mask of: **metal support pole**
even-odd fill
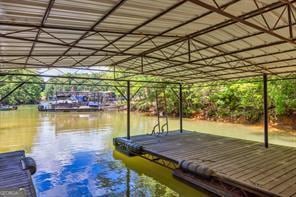
[[[157,118],[158,132],[159,135],[161,130],[160,121],[159,106],[158,94],[157,90],[156,93],[156,104]]]
[[[268,95],[267,78],[267,74],[264,73],[263,76],[263,96],[264,112],[264,140],[265,148],[268,148]]]
[[[127,102],[127,139],[130,139],[130,81],[127,81],[127,98],[126,96],[127,100],[126,98]]]
[[[169,129],[168,124],[168,113],[167,106],[166,93],[165,88],[163,92],[164,98],[165,112],[166,125],[165,123],[166,127],[166,128],[167,133]]]
[[[183,116],[183,104],[182,89],[182,85],[180,82],[179,87],[179,112],[180,128],[180,133],[184,132],[183,131],[183,118],[182,120]]]

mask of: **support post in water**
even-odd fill
[[[263,76],[263,96],[264,112],[264,140],[265,148],[268,148],[268,95],[267,78],[267,74],[264,73]]]
[[[126,98],[127,102],[127,139],[130,139],[130,81],[127,81],[127,94]]]
[[[183,116],[183,105],[182,90],[182,85],[180,82],[179,87],[179,112],[180,128],[180,133],[184,132],[183,131],[183,118],[182,120]]]

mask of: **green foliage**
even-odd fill
[[[255,83],[246,83],[242,81],[241,82],[231,83],[224,85],[218,84],[215,86],[211,86],[196,88],[192,88],[188,91],[191,92],[185,98],[190,105],[185,106],[190,108],[192,113],[196,112],[203,115],[205,118],[210,119],[229,118],[234,120],[242,118],[250,122],[258,122],[261,118],[263,114],[263,99],[262,94],[263,90],[262,83],[259,82]],[[275,119],[277,116],[288,115],[296,111],[296,80],[275,80],[268,83],[268,92],[270,113],[271,113]]]
[[[195,115],[199,115],[206,119],[225,119],[236,120],[240,119],[252,122],[257,122],[261,120],[263,110],[262,95],[263,90],[262,83],[247,83],[244,81],[237,81],[232,83],[222,84],[217,83],[213,85],[207,84],[201,87],[184,85],[183,91],[184,103],[184,115],[188,117]],[[108,87],[103,85],[112,85],[126,86],[126,82],[109,82],[94,80],[80,80],[55,78],[57,79],[50,79],[42,92],[43,87],[39,84],[26,84],[15,92],[5,100],[5,103],[11,104],[32,103],[36,103],[41,97],[46,97],[53,96],[56,91],[68,91],[72,90],[81,91],[105,91],[110,90],[115,92],[119,98],[123,96],[113,87]],[[163,88],[150,88],[146,87],[139,89],[139,85],[152,86],[157,84],[139,83],[132,83],[131,94],[133,96],[133,110],[148,111],[155,108],[156,104],[156,94],[158,94],[160,105],[160,110],[165,112],[164,105],[164,93],[166,96],[167,107],[166,112],[171,115],[178,115],[179,111],[178,88],[179,87],[161,84],[156,85]],[[289,80],[276,80],[268,82],[269,106],[272,118],[277,118],[277,116],[288,116],[296,111],[296,79]],[[0,83],[0,95],[3,96],[15,87],[18,84],[12,83]],[[108,78],[113,79],[114,75],[111,73],[108,74],[75,74],[76,77]],[[154,77],[142,76],[135,76],[132,80],[145,81],[159,81],[160,79]],[[29,80],[33,82],[43,82],[42,78],[33,77]],[[126,87],[117,87],[124,94],[126,94]],[[18,80],[28,80],[28,77],[17,77]],[[10,75],[8,80],[12,81],[16,78]],[[122,77],[122,75],[117,74],[116,77]],[[123,99],[122,104],[126,103]],[[77,83],[80,85],[71,85]]]
[[[289,115],[295,111],[296,111],[296,79],[291,79],[293,80],[283,80],[275,81],[270,83],[269,92],[269,96],[271,97],[272,103],[273,108],[274,106],[275,114],[278,115]]]
[[[251,122],[257,122],[261,119],[263,112],[262,94],[263,90],[262,83],[247,83],[244,81],[237,81],[233,83],[221,84],[217,83],[211,86],[206,84],[204,87],[191,86],[191,87],[185,85],[183,89],[184,105],[184,115],[188,117],[192,116],[194,114],[200,114],[206,119],[229,119],[233,120],[242,119]],[[284,115],[288,115],[296,111],[296,80],[277,80],[275,81],[268,82],[268,88],[270,112],[274,118]],[[147,111],[156,106],[156,92],[159,96],[160,103],[163,101],[164,93],[162,88],[143,88],[138,92],[138,87],[131,87],[131,95],[137,93],[133,100],[134,104],[133,109],[143,111]],[[178,88],[166,87],[165,96],[166,94],[167,109],[167,113],[173,115],[178,115]],[[45,89],[45,95],[49,95],[58,90],[70,90],[71,86],[59,85],[47,85]],[[92,91],[97,90],[110,90],[110,88],[91,86],[85,86],[81,85],[76,87],[76,90],[88,90]],[[160,79],[154,77],[142,76],[135,76],[132,80],[145,81],[159,81]],[[114,78],[112,74],[94,74],[90,77]],[[122,93],[126,94],[126,88],[119,88]],[[164,111],[164,105],[160,104],[160,108],[160,110]],[[116,90],[111,88],[120,97],[121,96]],[[66,79],[61,82],[70,83]],[[144,84],[147,86],[152,86],[152,84]],[[124,82],[117,84],[126,85]],[[142,84],[137,84],[133,83],[133,85],[140,85]],[[53,81],[58,79],[52,79]]]
[[[31,104],[36,103],[40,100],[41,94],[43,88],[41,84],[43,81],[43,79],[39,77],[14,76],[5,76],[5,82],[1,83],[0,84],[0,98],[4,97],[7,94],[15,88],[19,83],[14,83],[15,81],[20,82],[18,81],[26,82],[24,81],[33,82],[25,84],[19,88],[15,91],[9,96],[2,101],[2,104],[8,104],[12,105],[19,104]],[[18,72],[25,73],[24,71],[20,71]],[[35,82],[39,84],[31,84]]]

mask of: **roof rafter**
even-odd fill
[[[185,0],[180,0],[180,1],[175,4],[174,4],[170,7],[164,11],[158,14],[137,26],[133,28],[129,31],[126,33],[132,33],[137,30],[151,22],[155,20],[161,16],[167,13],[181,5],[187,1]],[[110,42],[106,45],[102,47],[96,51],[94,51],[91,55],[95,54],[99,51],[103,50],[109,46],[113,44],[123,38],[127,36],[129,34],[123,34],[114,40]],[[83,61],[88,58],[83,58],[83,59],[79,61],[79,63]],[[71,65],[73,66],[77,65],[75,64],[76,65]]]
[[[55,0],[50,0],[47,7],[45,12],[41,21],[41,25],[39,26],[43,26],[45,23],[48,17],[52,7],[53,7]],[[34,49],[35,48],[36,40],[38,40],[39,37],[41,32],[41,28],[38,28],[37,32],[31,47],[29,53],[28,57],[27,55],[26,61],[25,63],[27,64],[30,57],[31,56]]]
[[[57,62],[65,55],[78,43],[86,37],[89,32],[94,30],[96,26],[100,24],[102,22],[115,11],[123,5],[127,0],[121,0],[113,7],[102,17],[93,24],[88,31],[84,32],[78,39],[74,41],[64,53],[55,60],[52,64],[55,64]],[[78,61],[75,65],[76,65],[81,62]]]
[[[3,21],[0,21],[0,26],[5,26],[15,28],[30,28],[26,30],[19,30],[22,31],[26,31],[34,29],[45,29],[52,30],[65,31],[65,33],[76,32],[85,32],[89,30],[89,29],[84,28],[70,27],[67,26],[63,27],[50,24],[51,25],[47,24],[40,25],[25,23],[19,23]],[[89,33],[101,33],[112,34],[121,35],[126,34],[134,36],[154,36],[168,38],[176,38],[181,37],[178,35],[171,35],[167,34],[157,35],[152,33],[140,32],[134,32],[130,33],[119,31],[103,29],[98,30],[94,29],[94,30],[89,31]]]
[[[192,37],[191,38],[203,35],[216,30],[232,25],[239,22],[231,19],[227,20],[220,23],[215,25],[216,26],[211,26],[201,30],[199,30],[189,35],[164,44],[154,48],[150,49],[139,54],[141,57],[141,55],[145,55],[166,47],[170,46],[188,39],[188,37]],[[267,12],[276,9],[285,5],[285,3],[281,2],[276,2],[265,6],[261,8],[244,14],[238,17],[239,18],[245,20],[252,17],[259,15],[264,12]],[[135,57],[129,57],[127,58],[119,61],[112,64],[116,65],[120,64],[124,62],[132,60]],[[155,69],[154,71],[160,70],[168,68],[172,68],[168,66],[160,69]],[[183,65],[181,64],[177,64],[172,67],[175,67]],[[188,63],[193,63],[198,61],[196,60],[192,61]],[[137,67],[133,67],[132,69],[137,69]],[[295,0],[292,1],[295,2]],[[224,6],[219,6],[222,7]]]
[[[244,20],[220,9],[203,2],[199,0],[188,0],[200,6],[213,11],[230,19],[238,22],[253,28],[257,30],[273,36],[279,39],[287,42],[292,44],[296,44],[296,42],[293,40],[289,38],[287,38],[281,35],[276,33],[273,31],[269,29],[266,29],[260,26],[250,22],[246,20]]]
[[[60,46],[66,47],[70,47],[71,45],[66,43],[56,42],[41,40],[36,40],[28,38],[13,36],[2,34],[0,32],[0,37],[6,38],[9,39],[20,40],[22,41],[33,42],[46,44]],[[97,49],[92,47],[88,47],[77,45],[71,47],[73,48],[84,49],[92,51],[96,51]],[[152,59],[162,60],[165,61],[169,62],[172,60],[149,56],[145,55],[144,57]],[[113,54],[117,52],[115,51],[103,50],[101,51],[106,53],[106,55],[111,54]],[[124,53],[121,55],[132,56],[136,55],[134,56],[140,57],[136,54],[128,53]],[[71,56],[69,55],[64,55],[67,56]],[[83,56],[87,56],[89,55],[85,55]],[[174,62],[176,62],[175,60]]]
[[[115,70],[110,70],[94,68],[90,68],[90,66],[78,67],[73,67],[69,68],[69,66],[65,66],[59,65],[56,66],[52,65],[47,68],[56,69],[61,68],[77,70],[89,71],[100,72],[113,73],[124,74],[128,74],[132,75],[135,74],[139,74],[138,72],[134,71]],[[15,69],[19,68],[23,69],[28,68],[44,68],[44,64],[40,64],[28,63],[28,64],[16,62],[4,61],[0,61],[0,64],[8,64],[22,66],[24,67],[13,67],[15,68],[9,67],[9,69]],[[169,79],[179,77],[176,75],[170,75],[164,74],[163,77]],[[0,67],[0,69],[5,70],[8,68],[4,67]],[[148,75],[151,76],[157,76],[159,75],[153,74]],[[191,79],[186,77],[183,79]]]

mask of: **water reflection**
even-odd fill
[[[131,171],[135,171],[139,174],[141,178],[137,182],[136,186],[130,187],[133,194],[140,194],[144,196],[150,196],[147,194],[151,193],[162,194],[162,196],[175,196],[179,194],[182,196],[191,196],[194,194],[197,196],[205,196],[204,194],[202,195],[201,193],[197,194],[193,188],[179,181],[173,177],[170,170],[159,165],[146,160],[142,158],[134,157],[127,157],[120,152],[114,151],[113,155],[115,159],[122,160],[128,169],[131,169]],[[168,186],[165,188],[161,188],[156,185],[160,183]],[[174,188],[174,191],[171,190],[167,188]],[[149,174],[149,177],[145,176],[145,175]],[[154,187],[150,186],[154,185]]]
[[[113,137],[124,136],[126,129],[126,112],[65,113],[39,113],[35,106],[25,106],[16,111],[6,112],[0,112],[0,152],[23,149],[36,160],[38,168],[37,172],[33,177],[38,196],[143,196],[202,196],[203,194],[173,178],[169,170],[153,163],[137,157],[129,158],[115,151],[112,142]],[[263,139],[263,133],[261,128],[232,124],[184,120],[184,128],[209,133],[259,141]],[[144,116],[133,112],[131,129],[133,135],[149,133],[156,122],[156,118]],[[286,145],[296,146],[296,138],[291,136],[271,134],[271,142]],[[178,119],[170,119],[169,124],[170,129],[177,129],[179,125]]]
[[[70,161],[63,161],[63,165],[58,165],[61,167],[56,171],[39,171],[34,177],[35,182],[40,195],[49,196],[102,196],[110,194],[117,194],[122,193],[126,190],[125,179],[125,172],[126,170],[122,163],[113,159],[111,153],[104,153],[98,154],[97,151],[84,151],[72,153]]]
[[[9,113],[0,112],[1,121],[0,140],[0,152],[25,149],[28,155],[34,158],[37,162],[38,170],[33,179],[37,192],[38,196],[117,196],[179,196],[183,192],[179,188],[189,191],[186,196],[199,196],[203,194],[172,178],[166,180],[161,180],[161,177],[152,175],[157,171],[163,171],[162,176],[171,176],[171,172],[157,165],[146,171],[141,170],[148,164],[134,158],[137,168],[127,165],[131,159],[118,153],[114,153],[112,142],[113,137],[125,135],[126,122],[124,112],[84,113],[39,113],[35,107],[26,106],[15,112]],[[133,126],[135,133],[144,133],[149,131],[152,123],[155,119],[148,117],[136,117]]]

